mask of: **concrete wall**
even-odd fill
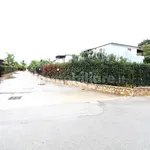
[[[79,87],[83,89],[92,90],[94,90],[102,92],[114,94],[118,95],[129,96],[146,96],[150,95],[150,87],[141,87],[131,88],[115,86],[107,85],[90,84],[78,82],[76,81],[62,80],[46,78],[47,77],[40,76],[41,79],[45,81],[47,81],[58,84],[62,84],[66,85]]]

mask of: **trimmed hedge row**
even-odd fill
[[[70,80],[84,82],[88,83],[101,84],[120,86],[132,87],[137,86],[150,86],[150,65],[146,64],[141,64],[126,62],[128,61],[122,58],[118,58],[115,56],[111,55],[107,56],[101,53],[84,53],[86,52],[82,53],[78,56],[74,56],[72,60],[70,62],[61,64],[55,64],[45,65],[40,69],[43,71],[38,71],[38,68],[36,68],[37,72],[38,73],[48,77],[57,79],[66,80]]]
[[[16,71],[16,68],[7,66],[0,66],[0,75],[1,75],[9,73]]]
[[[103,84],[119,86],[145,86],[150,86],[150,66],[148,65],[129,64],[127,65],[116,64],[112,65],[108,64],[95,64],[87,66],[82,67],[83,64],[75,64],[67,63],[62,65],[60,64],[54,65],[56,64],[52,64],[48,66],[43,66],[41,75],[47,76],[51,78],[59,79],[64,80],[70,80],[83,82],[90,83],[99,84]]]

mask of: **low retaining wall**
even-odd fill
[[[40,77],[41,79],[45,81],[48,81],[53,83],[69,85],[70,86],[74,86],[79,87],[83,89],[94,90],[98,91],[103,92],[119,95],[128,96],[146,96],[150,95],[150,87],[139,87],[131,88],[115,86],[107,85],[96,84],[92,84],[84,83],[76,81],[64,80],[53,79],[41,76]]]
[[[4,80],[9,78],[12,77],[13,73],[14,73],[16,72],[12,72],[10,73],[4,74],[0,76],[0,80]]]

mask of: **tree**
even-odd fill
[[[26,64],[24,60],[22,60],[21,63],[21,65],[26,67]]]
[[[145,57],[144,59],[144,63],[148,64],[149,62],[150,64],[150,57]]]
[[[49,60],[43,60],[41,59],[40,61],[36,60],[32,60],[28,67],[29,70],[33,72],[35,72],[37,68],[39,68],[45,65],[47,65],[51,64],[51,61]]]
[[[138,45],[139,48],[144,51],[144,56],[146,57],[150,57],[150,40],[146,39],[148,40],[144,40],[140,43]]]
[[[14,66],[15,61],[15,57],[14,54],[7,53],[7,57],[5,59],[5,63],[10,66]]]
[[[14,67],[17,68],[18,68],[19,64],[16,60],[14,63]]]
[[[50,59],[46,60],[41,59],[39,62],[39,67],[43,66],[44,65],[49,65],[51,63]]]

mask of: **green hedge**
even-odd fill
[[[7,66],[0,66],[0,73],[1,75],[13,72],[17,69],[16,68]]]
[[[134,64],[113,64],[97,63],[90,64],[87,66],[86,66],[82,64],[83,63],[79,64],[78,63],[74,64],[69,63],[64,66],[64,72],[60,74],[56,74],[54,78],[59,78],[67,80],[71,80],[89,83],[99,84],[103,84],[119,86],[128,86],[126,87],[135,86],[150,86],[150,65]]]
[[[25,71],[26,69],[26,67],[21,65],[19,66],[18,66],[17,70],[21,71]]]
[[[132,63],[129,62],[125,59],[121,58],[117,58],[117,57],[112,55],[106,56],[105,54],[99,53],[95,53],[95,54],[85,52],[87,53],[81,53],[80,56],[73,56],[73,58],[70,62],[62,64],[55,64],[47,65],[42,67],[42,73],[44,76],[48,76],[51,78],[67,80],[71,80],[76,81],[89,83],[100,84],[131,87],[138,86],[150,86],[150,65],[146,64],[142,64]]]

